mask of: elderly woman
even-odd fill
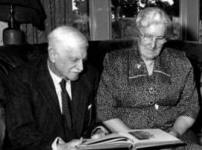
[[[193,69],[189,61],[183,52],[168,48],[163,46],[169,37],[169,28],[171,25],[171,21],[165,12],[158,8],[148,7],[139,13],[136,19],[136,24],[139,31],[139,36],[137,41],[134,41],[134,47],[131,49],[127,49],[118,51],[114,51],[106,55],[104,62],[104,67],[97,95],[97,112],[98,116],[109,129],[114,132],[124,131],[129,129],[146,128],[160,128],[181,139],[188,143],[194,142],[190,138],[191,133],[189,129],[194,123],[199,111],[198,97],[193,75]],[[188,144],[180,149],[202,149],[200,146],[192,144]]]

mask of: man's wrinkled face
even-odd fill
[[[156,58],[160,53],[165,42],[166,42],[165,35],[166,28],[164,24],[152,24],[146,28],[145,27],[143,31],[140,31],[140,48],[139,48],[142,58],[149,60],[152,60]]]
[[[60,74],[59,75],[72,81],[77,80],[79,76],[79,75],[83,70],[84,68],[83,63],[86,59],[87,55],[87,46],[82,44],[77,43],[79,44],[72,46],[70,46],[66,44],[57,45],[55,52],[54,63],[56,71]]]

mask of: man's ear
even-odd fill
[[[56,54],[55,50],[51,47],[48,47],[48,52],[49,58],[52,63],[54,63],[56,59]]]

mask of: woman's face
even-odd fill
[[[140,32],[140,35],[139,50],[142,58],[146,60],[154,60],[160,53],[165,42],[166,42],[165,35],[166,28],[164,24],[152,24]]]

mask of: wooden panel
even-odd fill
[[[183,34],[183,38],[184,40],[195,41],[199,41],[199,5],[200,7],[199,2],[201,0],[180,0],[180,15],[182,20],[181,21]]]
[[[89,0],[89,4],[90,18],[90,32],[91,40],[106,40],[111,39],[111,10],[110,6],[111,2],[110,0]]]

